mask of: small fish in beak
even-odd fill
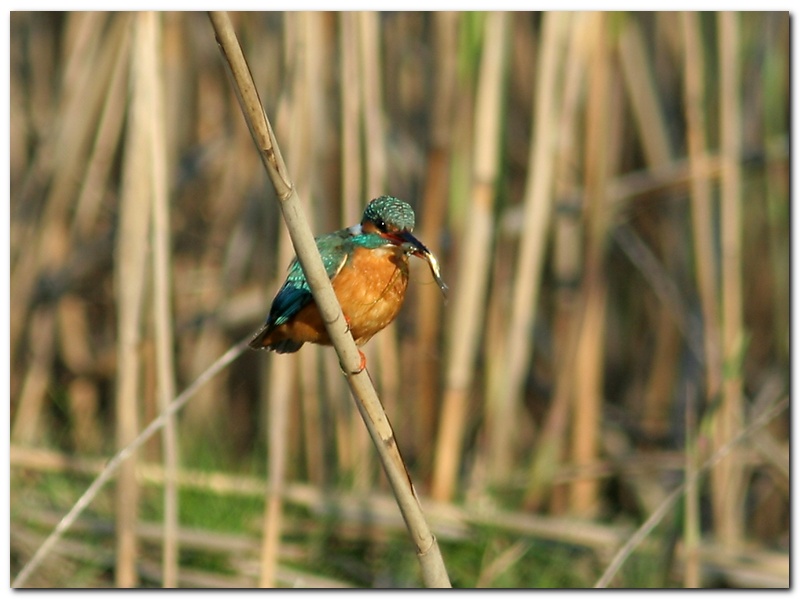
[[[448,287],[442,279],[440,266],[438,261],[434,254],[416,238],[411,233],[403,231],[391,236],[397,241],[404,252],[409,255],[413,255],[426,260],[430,268],[431,272],[445,299],[447,299],[447,293]]]

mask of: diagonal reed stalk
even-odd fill
[[[228,349],[189,386],[170,403],[169,407],[156,418],[127,445],[109,460],[103,469],[69,511],[60,521],[12,582],[11,587],[22,588],[30,577],[52,551],[64,534],[94,499],[102,488],[112,477],[124,462],[129,458],[148,440],[165,425],[170,418],[185,406],[188,401],[208,382],[230,365],[247,349],[250,335]]]
[[[247,64],[227,12],[211,12],[210,17],[220,49],[230,70],[232,81],[244,115],[268,175],[273,185],[299,261],[307,277],[314,298],[333,344],[357,405],[373,441],[412,539],[416,547],[424,582],[427,587],[451,587],[438,545],[426,521],[403,460],[400,454],[394,434],[366,369],[360,371],[360,357],[318,253],[313,236],[301,209],[299,200],[260,100]]]
[[[661,504],[617,552],[602,575],[595,584],[595,588],[606,588],[627,559],[635,549],[659,523],[686,491],[689,485],[696,485],[705,472],[714,467],[722,460],[726,458],[739,444],[759,431],[789,407],[789,398],[784,398],[776,401],[768,410],[763,412],[744,429],[722,446],[689,477],[663,500]]]

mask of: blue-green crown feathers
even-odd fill
[[[391,231],[413,231],[415,223],[415,213],[409,204],[397,198],[390,196],[381,196],[372,200],[365,209],[362,219],[362,223],[370,221],[376,224],[379,229],[385,229]]]

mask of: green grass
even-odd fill
[[[304,508],[286,505],[284,512],[283,539],[287,545],[302,549],[302,558],[290,562],[299,569],[362,587],[401,588],[420,587],[421,580],[414,548],[403,531],[388,531],[379,524],[342,529],[336,516],[322,517]],[[495,588],[587,588],[593,585],[604,567],[592,551],[564,544],[534,539],[487,527],[478,527],[466,540],[438,540],[454,588],[474,588],[478,583]],[[183,488],[180,492],[180,526],[224,534],[245,535],[255,541],[260,540],[264,498],[218,494]],[[11,510],[14,524],[16,506],[34,510],[38,507],[64,515],[90,484],[92,477],[72,474],[16,474],[12,477]],[[651,588],[663,585],[664,559],[640,549],[631,557],[614,583],[615,587]],[[51,586],[66,587],[113,585],[113,569],[69,557],[67,567],[46,580]],[[182,567],[222,575],[235,575],[235,566],[225,552],[181,548],[180,563]],[[160,522],[163,514],[161,486],[145,485],[141,491],[139,516],[143,521]],[[96,548],[98,555],[108,558],[113,551],[113,535],[68,532],[67,536]],[[85,513],[113,524],[113,486],[107,486]],[[160,560],[160,543],[141,542],[142,552],[152,560]],[[514,557],[490,577],[485,575],[510,552]],[[12,576],[21,568],[12,540]],[[49,533],[48,527],[36,526],[30,528],[43,536]],[[142,586],[158,585],[153,581],[143,581]],[[21,515],[17,511],[16,520],[22,522]]]

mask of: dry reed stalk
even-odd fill
[[[265,413],[269,415],[267,434],[268,450],[268,486],[265,492],[265,509],[262,536],[262,544],[259,559],[259,587],[269,588],[275,586],[279,558],[283,515],[282,496],[286,479],[288,404],[292,397],[289,391],[295,378],[295,360],[291,361],[291,367],[280,364],[278,360],[270,360],[270,385],[265,385],[262,389],[268,390],[268,401]]]
[[[175,395],[175,368],[173,356],[174,339],[171,309],[171,267],[168,170],[166,152],[167,140],[164,101],[164,82],[162,70],[162,18],[151,11],[137,15],[137,45],[141,46],[143,66],[146,79],[143,102],[149,119],[145,124],[147,138],[144,143],[149,145],[147,155],[150,161],[148,179],[152,201],[152,220],[151,229],[152,242],[153,309],[158,411],[165,412]],[[168,417],[162,432],[165,472],[164,499],[164,529],[162,567],[162,586],[168,588],[176,588],[178,580],[178,548],[177,535],[179,514],[177,481],[178,458],[177,423],[175,417]]]
[[[63,77],[65,84],[76,96],[80,96],[80,88],[76,87],[83,79],[85,66],[82,62],[82,57],[95,53],[98,48],[99,34],[103,31],[112,15],[98,11],[77,11],[68,14],[64,32],[62,50],[64,54],[68,58],[63,70]]]
[[[89,324],[86,312],[86,306],[83,300],[74,293],[64,295],[58,305],[58,351],[67,368],[73,373],[82,374],[91,371],[95,358],[91,346],[92,342],[89,330]]]
[[[739,13],[724,11],[717,14],[719,36],[720,110],[720,141],[721,183],[720,196],[721,238],[720,286],[721,296],[721,359],[723,368],[722,403],[719,409],[715,445],[722,445],[730,439],[744,422],[743,391],[743,375],[746,332],[743,327],[742,230],[742,176],[740,162],[742,151],[742,97],[739,21]],[[734,456],[719,465],[718,514],[721,519],[720,540],[723,544],[737,544],[744,533],[746,481],[741,462]]]
[[[119,145],[123,129],[125,112],[130,49],[129,45],[131,28],[126,27],[121,34],[119,52],[113,67],[91,152],[88,158],[86,170],[75,206],[75,212],[71,228],[72,240],[86,240],[95,225],[114,162],[115,153]]]
[[[535,67],[536,91],[532,108],[532,131],[523,201],[522,232],[518,252],[505,347],[504,375],[499,389],[494,391],[496,406],[489,418],[491,435],[490,468],[495,477],[502,478],[510,471],[519,434],[513,424],[517,422],[523,395],[525,378],[530,368],[533,343],[533,326],[535,321],[553,200],[554,165],[558,149],[556,136],[559,122],[559,78],[562,71],[563,47],[566,42],[572,16],[568,13],[553,12],[545,14],[542,24],[541,42]]]
[[[686,344],[698,362],[702,362],[703,352],[702,338],[693,330],[688,309],[682,297],[682,293],[678,285],[661,264],[644,241],[635,232],[632,228],[626,225],[619,225],[613,230],[614,240],[628,257],[633,265],[637,267],[655,295],[666,310],[665,314],[669,316],[685,340]]]
[[[681,23],[684,46],[684,93],[687,128],[686,136],[692,176],[691,183],[691,200],[692,228],[697,285],[703,319],[705,380],[706,385],[705,396],[707,407],[716,401],[721,389],[721,369],[717,274],[714,246],[715,221],[713,213],[711,182],[700,170],[699,165],[705,159],[707,146],[705,104],[705,61],[698,13],[682,12]],[[725,496],[734,491],[729,489],[730,461],[726,461],[714,470],[711,476],[713,525],[716,536],[725,536],[728,541],[735,542],[727,536],[739,525],[722,520],[729,515],[725,507],[729,501]],[[713,448],[719,448],[722,438],[721,432],[713,436]],[[717,409],[711,418],[719,424],[723,416]]]
[[[267,428],[268,466],[268,486],[265,490],[265,509],[262,536],[262,545],[259,561],[259,586],[265,588],[275,587],[280,552],[283,515],[282,491],[285,485],[288,453],[288,422],[289,406],[296,377],[298,357],[294,356],[287,359],[274,355],[270,357],[270,384],[262,388],[268,390],[265,414],[268,418]],[[308,111],[308,91],[306,86],[307,42],[303,25],[304,13],[286,14],[284,43],[288,74],[290,78],[289,93],[283,98],[281,126],[296,143],[290,147],[288,160],[301,174],[301,181],[307,186],[311,164],[309,153],[311,135]],[[291,245],[284,236],[280,248],[281,268],[290,261]]]
[[[468,409],[468,403],[483,321],[482,315],[489,275],[494,217],[493,208],[498,167],[501,121],[503,112],[501,107],[508,14],[494,12],[487,15],[486,19],[474,117],[473,165],[470,216],[463,234],[463,252],[457,277],[460,292],[454,299],[450,323],[450,335],[444,400],[437,438],[431,495],[438,500],[449,500],[454,494],[458,470],[460,466]]]
[[[360,62],[359,79],[361,96],[363,145],[362,154],[366,157],[365,166],[365,190],[367,198],[374,198],[386,193],[387,170],[386,131],[383,114],[384,108],[380,62],[382,55],[380,31],[379,14],[373,11],[361,11],[356,13],[358,45]],[[365,350],[367,357],[378,354],[381,360],[371,363],[377,367],[379,386],[383,405],[393,413],[398,404],[399,388],[399,353],[397,335],[397,326],[393,323],[388,326],[376,340],[376,342]],[[371,457],[372,453],[365,453],[364,457]]]
[[[628,205],[630,200],[640,197],[644,200],[651,195],[658,195],[669,192],[679,192],[683,193],[691,186],[692,172],[691,161],[687,159],[676,159],[665,165],[632,172],[616,177],[609,184],[608,195],[610,199],[612,212],[615,214]],[[708,153],[704,159],[699,161],[695,168],[706,177],[712,180],[718,177],[720,172],[720,164],[717,156]]]
[[[360,221],[366,190],[362,191],[362,184],[366,167],[362,160],[362,103],[364,95],[361,89],[358,16],[356,12],[343,12],[338,15],[339,32],[341,116],[341,203],[342,207],[340,226],[349,226]],[[363,478],[367,475],[367,469],[356,469],[355,461],[368,454],[364,452],[368,441],[363,434],[363,429],[354,421],[355,417],[349,407],[336,404],[332,407],[337,417],[336,437],[340,469],[360,474],[361,479],[354,480],[360,487],[366,483]],[[333,376],[329,369],[327,380],[332,388],[330,398],[337,398],[343,390],[339,377]]]
[[[129,458],[166,423],[167,419],[179,411],[196,393],[204,385],[227,367],[246,350],[249,336],[230,348],[212,364],[201,375],[172,401],[168,409],[141,431],[131,443],[119,451],[108,461],[103,464],[99,474],[49,535],[12,582],[12,588],[22,587],[43,561],[56,546],[66,532],[85,509],[94,499],[102,488],[120,467]]]
[[[430,502],[428,507],[432,520],[443,538],[458,541],[474,535],[473,527],[490,527],[506,533],[585,547],[602,554],[610,548],[617,548],[630,532],[626,527],[612,526],[574,518],[562,518],[535,514],[525,511],[506,511],[445,503]],[[319,518],[335,515],[340,529],[349,527],[364,532],[366,526],[379,526],[388,531],[399,531],[405,526],[396,509],[396,503],[390,495],[378,493],[334,492],[304,483],[291,482],[286,484],[283,491],[285,501],[309,511]],[[10,462],[13,467],[45,472],[96,474],[104,472],[104,460],[80,458],[47,450],[10,446]],[[264,496],[264,484],[262,479],[225,473],[181,469],[177,478],[182,487],[225,496],[248,497]],[[138,461],[137,474],[143,484],[162,485],[165,477],[163,466],[155,462]],[[649,462],[638,469],[647,473],[650,469]],[[680,468],[680,458],[676,457],[676,468]]]
[[[673,152],[670,142],[667,122],[659,101],[659,91],[651,74],[655,71],[648,57],[647,49],[638,22],[630,18],[618,41],[618,55],[629,101],[646,163],[650,169],[657,169],[667,166],[672,159]],[[668,415],[673,397],[673,383],[676,379],[679,355],[679,334],[670,316],[670,307],[663,304],[657,307],[656,324],[657,330],[651,370],[647,382],[647,388],[643,396],[642,417],[642,426],[650,435],[662,436],[668,426]],[[676,262],[675,253],[670,250],[678,243],[678,224],[670,212],[657,233],[665,260],[671,266]]]
[[[681,31],[683,36],[684,80],[684,96],[687,127],[686,134],[691,176],[690,185],[693,234],[698,290],[700,298],[704,329],[706,380],[706,399],[711,402],[719,392],[720,386],[718,314],[717,308],[716,269],[713,247],[713,229],[711,181],[702,166],[707,159],[707,145],[705,103],[705,62],[698,13],[682,12],[681,17]]]
[[[451,587],[435,537],[429,529],[403,460],[399,453],[394,435],[366,370],[360,370],[360,357],[326,273],[310,230],[301,210],[298,198],[260,100],[231,23],[226,13],[209,13],[218,43],[226,61],[243,112],[267,173],[275,189],[286,224],[313,295],[336,351],[352,392],[380,458],[417,551],[424,583],[429,587]]]
[[[182,546],[199,551],[207,551],[219,554],[228,554],[231,567],[238,574],[227,576],[196,569],[182,569],[179,581],[180,587],[227,588],[236,587],[251,588],[257,585],[249,555],[257,549],[257,543],[249,538],[222,534],[218,531],[182,528],[179,532],[179,540]],[[349,588],[351,584],[341,580],[322,576],[280,564],[276,578],[279,585],[294,587]],[[56,556],[84,562],[107,570],[113,567],[113,556],[99,553],[95,546],[72,539],[63,540],[55,552]],[[98,519],[81,519],[74,527],[75,533],[88,533],[94,536],[113,534],[113,525]],[[11,535],[15,549],[24,546],[31,548],[42,543],[42,537],[23,527],[12,526]],[[137,533],[142,540],[157,543],[162,541],[162,529],[160,523],[140,522],[137,527]],[[163,571],[155,561],[143,559],[140,563],[140,572],[144,580],[161,583]],[[53,573],[48,573],[50,586],[58,586],[60,581],[68,581],[74,570],[67,562],[55,566],[52,560],[47,564],[50,571],[56,566],[57,577],[53,577]],[[26,520],[40,526],[52,527],[57,521],[56,515],[38,513],[25,514]],[[290,559],[297,562],[308,558],[300,551],[292,551]],[[98,581],[84,586],[102,587],[103,583],[98,575]]]
[[[234,553],[257,553],[259,544],[252,536],[248,536],[223,533],[200,528],[191,528],[181,527],[179,531],[179,540],[182,546],[188,549]],[[95,517],[82,517],[75,522],[72,531],[76,534],[85,536],[97,534],[106,535],[114,533],[114,525],[111,520]],[[54,527],[58,523],[60,516],[57,512],[50,510],[41,510],[37,508],[24,508],[20,512],[21,521],[38,526]],[[163,542],[163,525],[159,522],[140,520],[137,526],[137,533],[143,541],[152,542]],[[292,554],[294,558],[301,553]]]
[[[576,197],[576,162],[578,154],[578,137],[575,130],[583,90],[587,60],[586,41],[591,19],[590,13],[580,13],[570,20],[568,45],[564,66],[565,71],[560,115],[556,126],[558,144],[554,161],[554,196],[560,204],[554,216],[553,267],[558,284],[554,322],[554,348],[555,387],[549,410],[537,438],[524,504],[529,510],[538,507],[545,493],[550,487],[557,468],[562,463],[566,439],[567,417],[575,378],[572,372],[580,321],[575,317],[580,306],[577,286],[580,280],[582,262],[579,215],[579,207],[569,204],[568,198]],[[559,507],[550,506],[555,513],[561,512]]]
[[[68,215],[73,195],[81,178],[90,138],[96,124],[94,117],[104,94],[116,54],[121,49],[122,33],[126,20],[124,16],[112,21],[110,28],[104,37],[98,32],[97,51],[80,59],[78,90],[66,84],[57,111],[62,115],[37,149],[33,164],[19,193],[18,201],[23,204],[32,203],[39,194],[46,196],[38,220],[32,219],[19,235],[16,247],[25,250],[18,257],[12,256],[11,288],[15,290],[10,303],[10,347],[16,350],[22,336],[32,302],[31,298],[40,275],[54,271],[61,267],[69,255]],[[47,189],[35,189],[44,185]]]
[[[485,588],[492,587],[492,582],[511,568],[514,564],[519,562],[522,556],[531,548],[532,542],[521,540],[512,544],[502,552],[490,563],[486,566],[482,567],[475,584],[475,588]]]
[[[148,44],[146,16],[142,14],[135,18],[133,26],[133,44],[130,87],[131,95],[127,127],[127,143],[125,148],[115,274],[115,287],[119,317],[118,326],[117,353],[118,373],[116,395],[116,442],[119,449],[127,448],[137,435],[139,416],[138,401],[141,389],[141,360],[139,347],[142,337],[142,312],[147,264],[148,232],[152,203],[150,123],[150,67],[152,46]],[[118,587],[135,587],[138,581],[136,562],[138,550],[135,528],[138,512],[139,487],[135,477],[135,458],[121,466],[116,489],[116,525],[117,529],[115,581]]]
[[[61,144],[79,142],[80,131],[86,123],[74,109],[85,108],[85,102],[89,101],[86,86],[90,83],[89,72],[97,65],[98,47],[101,43],[105,15],[101,13],[72,12],[67,16],[64,28],[63,47],[55,51],[53,41],[42,38],[54,36],[52,31],[45,32],[35,22],[31,25],[36,32],[31,41],[31,58],[37,66],[31,73],[30,108],[32,127],[41,142],[36,149],[33,159],[22,183],[19,196],[25,203],[44,193],[50,180],[55,178],[55,171],[64,167],[59,153],[67,150]],[[60,52],[67,58],[59,76],[55,75],[51,57]],[[21,240],[26,251],[21,256],[30,256],[30,240]],[[68,112],[72,119],[54,119],[53,115],[61,114]],[[27,227],[27,234],[38,235],[37,227]],[[100,73],[91,73],[98,78]],[[54,85],[57,80],[60,85]]]
[[[701,588],[701,565],[699,553],[699,546],[701,539],[700,506],[700,496],[697,478],[699,460],[700,456],[698,431],[697,424],[696,393],[691,385],[687,385],[685,407],[685,464],[684,477],[686,482],[684,504],[683,540],[685,560],[683,581],[685,588]]]
[[[29,99],[26,113],[29,121],[27,126],[33,139],[44,139],[53,131],[54,99],[58,98],[60,81],[56,73],[58,65],[56,59],[62,50],[66,50],[64,44],[59,48],[54,21],[43,22],[36,18],[39,14],[32,12],[13,11],[11,15],[10,33],[15,33],[15,17],[24,22],[30,38],[27,50],[30,54],[30,64],[37,67],[30,70],[30,81],[27,93]],[[70,13],[67,17],[68,22],[84,19],[85,13]],[[72,56],[65,51],[62,56]],[[29,156],[28,169],[32,166]],[[75,59],[78,55],[72,55]]]
[[[339,35],[341,115],[341,191],[342,205],[341,226],[349,226],[359,221],[363,207],[363,199],[361,191],[362,172],[359,115],[361,111],[361,95],[358,83],[359,79],[358,62],[358,44],[356,14],[352,12],[343,12],[338,15]]]
[[[646,163],[650,169],[657,169],[669,165],[673,155],[665,116],[659,101],[659,92],[652,75],[653,69],[639,24],[636,20],[630,18],[618,40],[617,49],[623,80]],[[657,308],[655,346],[651,369],[643,399],[641,426],[651,435],[657,436],[665,434],[672,397],[672,382],[676,380],[679,335],[675,325],[670,318],[670,307],[662,305]],[[675,221],[671,218],[663,220],[663,226],[659,232],[665,257],[669,262],[674,254],[670,250],[675,242]]]
[[[101,425],[97,421],[97,388],[86,375],[91,372],[95,359],[92,349],[92,340],[87,315],[87,307],[79,297],[73,294],[68,294],[62,298],[57,307],[58,325],[57,330],[59,353],[70,372],[78,376],[70,385],[80,381],[75,388],[77,396],[68,393],[69,399],[70,420],[74,425],[73,433],[76,447],[79,451],[91,448],[97,449],[100,438]]]
[[[637,547],[658,524],[686,490],[686,486],[691,481],[687,479],[673,491],[637,530],[617,552],[602,575],[595,584],[595,588],[606,588],[627,559]],[[715,451],[697,470],[691,483],[697,483],[699,478],[725,458],[741,443],[781,414],[785,410],[789,407],[789,398],[783,398],[775,401],[768,409],[764,411],[746,427],[738,432],[736,436]]]
[[[31,355],[29,365],[23,382],[10,433],[11,442],[19,444],[33,445],[39,442],[43,431],[42,422],[44,418],[42,414],[46,392],[50,382],[54,351],[55,316],[52,310],[45,308],[37,309],[31,316],[28,331],[31,342]]]
[[[31,20],[30,13],[27,17],[18,11],[10,14],[9,27],[11,33],[9,43],[10,66],[9,89],[9,113],[15,117],[9,120],[9,182],[10,196],[14,196],[22,174],[29,170],[30,160],[28,149],[28,140],[33,138],[33,124],[29,109],[31,96],[31,84],[27,84],[22,76],[25,51],[25,36],[17,32],[24,31]],[[31,71],[36,72],[42,70],[47,71],[47,66],[52,62],[38,63],[32,58],[30,63],[37,64],[37,68]],[[16,229],[12,217],[10,225],[11,241]],[[41,36],[49,39],[49,44],[53,43],[52,36]],[[52,50],[47,46],[45,50]],[[50,57],[55,54],[50,52]]]
[[[387,165],[385,134],[386,127],[383,122],[383,100],[381,92],[382,81],[380,75],[379,59],[381,55],[378,13],[370,11],[361,11],[356,14],[357,22],[356,26],[360,64],[360,86],[364,145],[366,150],[365,187],[366,195],[371,198],[384,193]]]
[[[179,145],[189,124],[189,120],[181,117],[190,97],[190,91],[191,69],[186,66],[192,63],[187,54],[188,42],[185,30],[187,26],[188,20],[184,14],[179,12],[167,12],[162,15],[163,23],[163,75],[169,91],[164,98],[164,110],[166,122],[173,125],[166,131],[166,149],[167,165],[180,164]]]
[[[605,315],[608,302],[606,277],[604,271],[604,252],[609,226],[609,214],[605,192],[614,155],[609,145],[611,137],[612,107],[612,79],[608,24],[604,15],[596,12],[592,29],[591,50],[587,94],[592,100],[587,103],[585,158],[585,194],[584,217],[586,245],[584,278],[581,293],[583,305],[580,317],[581,325],[573,368],[577,376],[574,389],[573,418],[571,432],[573,462],[578,465],[590,464],[596,460],[599,447],[600,428],[602,423],[601,408],[603,401],[603,370]],[[598,510],[598,482],[594,478],[574,481],[570,487],[570,511],[586,517]]]
[[[215,380],[202,390],[184,412],[181,427],[192,432],[192,436],[185,441],[190,444],[194,441],[213,436],[219,425],[227,423],[229,414],[223,409],[225,393],[225,376]],[[215,325],[211,324],[204,327],[191,336],[180,336],[178,342],[180,346],[179,354],[182,358],[183,366],[181,370],[187,378],[195,378],[203,372],[206,366],[224,351],[226,342],[224,335]],[[218,290],[209,285],[198,295],[196,307],[203,306],[214,306],[219,297]]]
[[[322,387],[319,378],[320,370],[320,352],[307,352],[299,356],[300,362],[300,401],[302,434],[305,450],[306,468],[308,480],[320,486],[324,485],[327,478],[327,473],[324,444],[325,436],[322,429],[328,425],[323,417],[320,405],[323,400]]]
[[[720,544],[706,544],[702,545],[699,551],[708,571],[718,576],[722,575],[731,587],[766,588],[789,588],[791,580],[791,563],[789,553],[773,552],[763,550],[754,552],[749,549],[742,552]]]
[[[789,179],[785,161],[772,160],[788,146],[783,142],[773,145],[770,140],[781,139],[787,130],[787,120],[792,112],[789,108],[790,88],[790,13],[784,13],[774,21],[769,29],[774,45],[767,55],[767,61],[761,72],[761,85],[765,91],[763,97],[763,138],[759,141],[767,150],[768,163],[765,180],[765,196],[769,227],[767,236],[773,285],[772,321],[778,359],[782,365],[789,364],[789,351],[790,328],[785,327],[790,321],[789,304],[786,300],[790,297],[790,263],[791,251],[786,226],[789,214]]]
[[[104,437],[102,433],[102,425],[98,417],[100,402],[100,395],[96,382],[87,377],[79,376],[72,380],[68,385],[67,389],[70,405],[70,418],[73,425],[71,432],[73,445],[77,452],[95,454],[102,449]]]
[[[431,129],[426,163],[427,167],[421,204],[423,217],[418,234],[436,256],[442,257],[440,242],[447,212],[449,159],[455,102],[457,55],[457,34],[460,18],[456,12],[436,12],[433,16],[435,59],[435,71]],[[437,412],[440,399],[440,380],[441,358],[436,350],[440,345],[442,304],[439,297],[439,291],[435,285],[420,285],[415,287],[417,336],[415,342],[416,350],[413,354],[412,370],[415,374],[416,387],[413,425],[416,439],[415,446],[419,456],[430,457],[420,462],[418,471],[426,476],[431,472]]]
[[[331,86],[335,78],[329,74],[333,70],[325,61],[333,55],[332,42],[329,38],[327,25],[329,18],[325,13],[313,11],[303,13],[302,27],[306,45],[304,67],[305,86],[307,97],[305,109],[308,121],[307,129],[315,135],[309,134],[309,171],[308,175],[309,197],[315,200],[320,216],[316,224],[322,230],[329,231],[335,228],[338,210],[334,201],[331,197],[331,191],[337,188],[331,184],[330,172],[336,168],[331,164],[334,160],[331,143],[337,141],[334,132],[334,123],[329,116],[328,99],[332,93]]]
[[[625,27],[619,37],[616,54],[618,58],[632,112],[633,121],[636,127],[646,163],[651,167],[665,166],[673,156],[667,126],[659,99],[659,91],[653,76],[653,67],[648,57],[648,53],[639,23],[636,19],[626,19]]]

